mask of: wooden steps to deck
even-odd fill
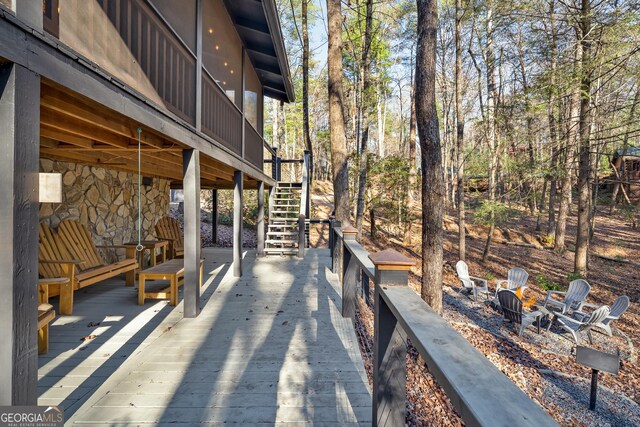
[[[272,206],[269,213],[269,222],[267,236],[265,243],[265,253],[269,255],[293,255],[297,254],[298,238],[298,217],[300,209],[300,201],[301,183],[287,183],[279,182],[275,190],[275,195]]]

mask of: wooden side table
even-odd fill
[[[139,273],[138,294],[138,305],[144,305],[145,298],[164,299],[169,298],[171,306],[176,306],[178,302],[178,287],[184,284],[184,259],[173,259],[157,266],[150,268]],[[145,291],[145,285],[147,280],[167,280],[170,282],[168,287],[157,292],[149,292]],[[200,269],[199,286],[202,287],[203,269],[203,261],[200,259]]]
[[[161,263],[166,262],[167,256],[168,241],[164,240],[148,240],[140,242],[144,249],[136,254],[137,242],[129,242],[123,245],[126,251],[126,257],[131,258],[136,257],[139,265],[138,273],[143,270],[143,254],[145,250],[150,250],[150,267],[155,267],[157,264],[157,259],[156,248],[161,250],[160,258],[161,256]],[[135,281],[135,275],[136,271],[130,271],[126,273],[126,286],[133,286]]]

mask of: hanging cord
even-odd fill
[[[141,242],[141,136],[142,128],[137,128],[138,136],[138,244],[135,249],[139,252],[143,251],[144,247]]]

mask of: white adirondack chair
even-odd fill
[[[486,280],[482,278],[471,276],[469,275],[468,266],[464,261],[461,260],[456,263],[456,270],[457,274],[462,286],[458,291],[461,292],[465,290],[473,294],[474,299],[477,303],[477,297],[479,293],[484,293],[488,299],[489,294],[490,294]]]
[[[543,307],[556,311],[559,310],[561,314],[566,314],[571,311],[575,311],[579,312],[582,307],[587,296],[590,291],[591,287],[585,279],[578,279],[570,282],[568,290],[566,292],[558,291],[548,291]],[[555,294],[564,295],[564,298],[561,302],[550,297]]]
[[[608,336],[612,336],[611,323],[614,321],[619,319],[628,308],[630,304],[630,300],[628,296],[624,295],[618,297],[614,302],[611,307],[609,315],[601,322],[592,328],[597,331],[604,330]],[[572,316],[581,320],[589,315],[581,311],[576,313]],[[581,307],[597,308],[597,306],[593,304],[585,304]]]
[[[592,339],[591,330],[599,325],[610,313],[610,308],[607,306],[601,306],[586,317],[581,320],[578,320],[560,313],[555,313],[555,319],[560,327],[571,333],[577,345],[579,344],[579,338],[578,333],[587,331],[590,343],[592,343]]]
[[[498,280],[496,286],[496,291],[495,295],[498,296],[498,292],[503,289],[516,291],[515,290],[520,287],[525,288],[528,286],[526,285],[528,278],[529,274],[523,269],[518,267],[512,267],[508,272],[507,279]]]

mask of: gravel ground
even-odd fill
[[[640,426],[640,406],[618,390],[613,390],[600,384],[598,394],[598,404],[595,412],[588,410],[590,391],[590,370],[578,367],[575,363],[575,344],[570,336],[554,325],[549,331],[544,330],[538,335],[535,327],[528,327],[519,338],[513,325],[503,321],[501,315],[485,301],[475,302],[448,285],[444,290],[444,317],[460,332],[477,347],[503,372],[531,397],[544,407],[561,425],[569,426]],[[593,345],[589,345],[587,335],[581,336],[581,343],[603,351],[611,352],[619,348],[622,362],[621,373],[625,365],[635,364],[636,352],[630,340],[622,333],[614,328],[614,338],[595,332]],[[611,374],[601,373],[600,380],[606,380]]]

